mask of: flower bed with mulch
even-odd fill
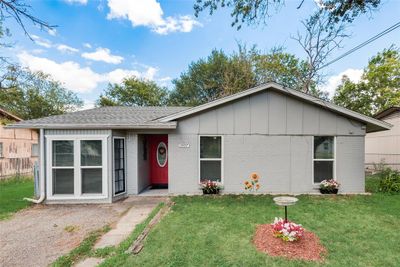
[[[304,234],[300,240],[293,242],[286,242],[281,239],[274,236],[274,231],[272,225],[268,224],[258,225],[253,241],[257,249],[262,252],[266,253],[271,256],[278,256],[287,258],[292,259],[296,259],[310,261],[317,261],[321,262],[326,254],[326,250],[320,242],[318,237],[313,233],[309,231],[305,230]]]

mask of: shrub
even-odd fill
[[[293,223],[295,222],[285,221],[284,219],[280,218],[275,218],[274,223],[272,224],[275,237],[281,238],[283,240],[288,242],[292,242],[298,240],[303,236],[304,232],[304,228],[299,224]]]
[[[380,192],[393,193],[400,193],[400,172],[396,170],[393,170],[389,168],[384,168],[378,175],[380,179],[379,186],[379,190]]]

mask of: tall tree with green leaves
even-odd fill
[[[249,58],[244,54],[236,54],[232,56],[226,55],[223,51],[213,50],[209,56],[205,59],[201,59],[191,63],[187,71],[182,73],[178,79],[172,80],[175,87],[170,96],[170,105],[193,106],[209,102],[223,96],[235,93],[242,90],[249,88],[255,85],[256,81]]]
[[[33,72],[10,65],[8,71],[3,82],[4,87],[0,88],[0,106],[10,112],[24,119],[33,119],[53,115],[57,115],[69,112],[75,111],[83,106],[83,101],[74,93],[64,88],[59,82],[55,81],[48,75],[41,72]]]
[[[123,80],[122,84],[109,84],[107,89],[104,92],[99,98],[96,103],[97,106],[166,106],[168,98],[168,93],[167,89],[156,84],[155,82],[135,77],[130,77]]]
[[[400,106],[400,50],[394,46],[384,50],[369,60],[368,66],[365,68],[360,82],[354,83],[346,77],[343,77],[342,82],[337,88],[333,99],[334,103],[358,112],[371,116],[383,110],[392,106]]]
[[[255,47],[248,49],[239,45],[239,51],[227,56],[223,51],[213,50],[208,57],[191,63],[187,71],[182,73],[181,76],[173,81],[175,87],[170,94],[170,104],[174,105],[189,106],[193,106],[205,103],[227,95],[233,94],[260,84],[273,81],[281,84],[284,86],[300,90],[303,88],[303,78],[307,70],[307,63],[291,54],[287,53],[281,48],[276,48],[267,53],[262,52]],[[326,96],[314,86],[310,92],[312,94],[319,97]]]

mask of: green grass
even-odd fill
[[[149,215],[145,221],[137,225],[134,230],[127,239],[122,242],[119,246],[115,247],[108,247],[94,250],[93,248],[97,240],[104,234],[110,230],[110,226],[106,226],[102,229],[97,230],[92,232],[83,240],[79,246],[71,251],[67,254],[60,257],[51,265],[57,267],[65,267],[72,266],[85,258],[89,257],[108,258],[100,266],[117,266],[118,262],[125,260],[127,255],[124,253],[152,219],[163,206],[165,204],[160,203]]]
[[[173,198],[176,203],[173,209],[150,233],[141,252],[137,255],[116,255],[109,266],[168,266],[396,266],[400,261],[400,248],[399,244],[400,234],[400,195],[375,194],[371,196],[301,196],[298,204],[288,208],[289,219],[302,224],[305,228],[314,232],[320,237],[322,244],[329,250],[324,264],[300,261],[291,261],[280,258],[270,257],[257,251],[251,242],[257,225],[272,222],[275,216],[283,216],[283,208],[278,207],[273,203],[272,196],[253,195],[208,197],[200,196],[184,196]]]
[[[52,265],[55,267],[62,267],[71,266],[75,263],[79,262],[82,259],[86,257],[91,255],[92,249],[95,243],[99,237],[110,230],[109,226],[106,226],[102,228],[102,229],[91,232],[81,243],[80,245],[71,251],[66,255],[64,255],[58,258]]]
[[[10,179],[4,181],[0,181],[0,221],[8,218],[14,213],[21,209],[28,207],[31,203],[22,199],[25,197],[32,197],[34,190],[33,179],[29,179],[25,177],[20,178],[16,178]]]

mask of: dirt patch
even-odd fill
[[[293,242],[286,242],[279,238],[276,238],[273,234],[273,227],[269,224],[258,225],[253,241],[257,249],[262,252],[266,253],[271,256],[275,256],[284,257],[290,259],[297,259],[309,261],[316,261],[321,262],[326,254],[326,250],[320,242],[318,237],[313,233],[309,231],[305,231],[303,236],[300,240]]]
[[[17,213],[11,218],[0,222],[0,266],[47,266],[60,256],[65,254],[80,244],[85,237],[91,232],[113,223],[118,220],[123,212],[128,208],[132,207],[132,203],[120,202],[110,204],[94,204],[86,205],[82,204],[70,205],[36,205]],[[73,231],[66,231],[71,228],[73,227]]]

